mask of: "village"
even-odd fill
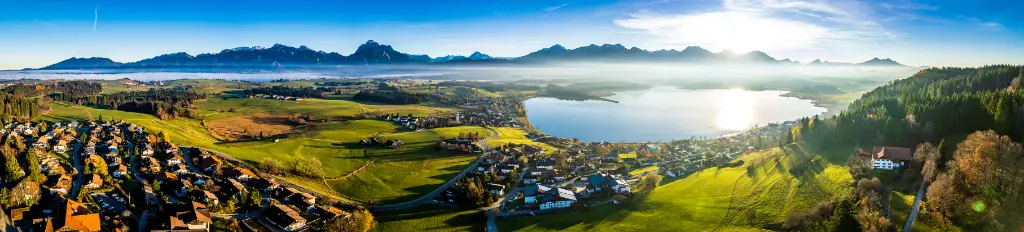
[[[133,124],[123,122],[81,123],[72,121],[64,123],[15,123],[4,125],[2,132],[6,141],[13,146],[32,144],[27,148],[30,173],[20,172],[21,181],[4,183],[12,190],[3,192],[6,218],[4,227],[27,231],[186,231],[239,230],[243,227],[250,231],[297,231],[349,216],[352,209],[328,200],[321,200],[317,196],[271,177],[255,173],[243,164],[220,155],[195,148],[179,147],[169,141],[165,133],[154,134]]]

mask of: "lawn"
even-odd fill
[[[414,199],[431,191],[464,169],[477,156],[473,154],[456,154],[434,150],[434,144],[440,138],[454,137],[461,133],[479,133],[483,136],[490,136],[490,131],[480,127],[457,127],[418,131],[410,131],[390,122],[371,120],[336,122],[301,128],[302,132],[288,135],[277,142],[267,141],[223,142],[216,139],[195,119],[159,120],[150,115],[118,111],[105,110],[59,103],[54,103],[52,112],[41,117],[41,120],[58,121],[87,118],[91,115],[97,119],[101,116],[106,120],[124,120],[142,126],[155,132],[161,131],[169,134],[173,142],[183,146],[196,146],[228,154],[243,161],[255,163],[266,158],[287,162],[296,158],[310,156],[317,158],[323,165],[327,180],[300,180],[313,189],[329,195],[342,196],[351,199],[389,203]],[[359,145],[359,140],[369,138],[378,134],[387,139],[403,140],[406,145],[400,149],[385,148],[377,146]],[[368,164],[366,168],[348,177],[342,178]]]
[[[781,224],[791,212],[808,212],[820,202],[846,197],[852,192],[851,177],[844,167],[830,164],[819,157],[812,160],[807,170],[795,176],[790,173],[789,160],[794,158],[793,154],[776,149],[768,152],[755,153],[741,157],[745,161],[743,166],[730,168],[711,168],[659,187],[653,192],[637,194],[630,202],[616,205],[606,204],[582,211],[503,220],[499,221],[499,228],[504,231],[703,231],[710,230],[733,231],[765,230]]]
[[[375,231],[385,232],[400,231],[483,231],[485,226],[486,219],[476,210],[464,210],[445,207],[426,205],[400,211],[392,211],[375,213],[375,218],[378,222]]]
[[[659,169],[659,167],[657,166],[646,166],[648,167],[643,167],[635,169],[630,171],[629,174],[634,175],[639,175],[645,172],[651,171],[655,171]]]
[[[495,147],[510,143],[519,144],[525,144],[537,146],[543,148],[545,151],[545,153],[549,153],[560,149],[545,143],[537,142],[531,140],[526,136],[527,132],[522,129],[518,128],[506,127],[497,127],[493,129],[499,133],[499,137],[486,141],[488,146]]]

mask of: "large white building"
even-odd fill
[[[890,170],[901,167],[908,161],[912,160],[912,152],[910,148],[894,147],[874,147],[873,152],[870,154],[872,158],[871,163],[872,168],[879,169]]]
[[[568,208],[572,206],[577,200],[575,196],[575,193],[570,190],[561,188],[557,188],[555,194],[550,195],[539,205],[541,210]]]

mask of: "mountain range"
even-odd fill
[[[327,52],[311,49],[305,46],[294,47],[278,44],[268,47],[241,47],[223,50],[217,53],[204,53],[193,56],[185,52],[166,54],[133,62],[123,63],[100,57],[84,58],[72,58],[41,68],[45,70],[89,69],[155,69],[214,68],[267,69],[313,67],[326,67],[342,65],[413,64],[520,64],[524,65],[566,62],[668,62],[691,63],[744,63],[767,64],[800,64],[788,59],[778,60],[763,52],[736,53],[728,50],[718,53],[714,53],[697,46],[691,46],[681,50],[659,50],[651,51],[634,47],[628,48],[620,44],[592,45],[569,49],[557,44],[516,58],[495,58],[477,51],[468,56],[452,55],[433,58],[427,55],[412,55],[397,51],[393,47],[370,40],[356,48],[355,52],[346,56],[335,52]],[[875,58],[861,63],[837,63],[814,60],[811,65],[905,66],[892,60]]]

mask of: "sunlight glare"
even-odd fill
[[[742,89],[730,89],[719,92],[719,111],[717,117],[717,128],[725,130],[732,130],[736,131],[748,129],[754,121],[754,117],[756,113],[754,107],[757,100],[750,92]]]

